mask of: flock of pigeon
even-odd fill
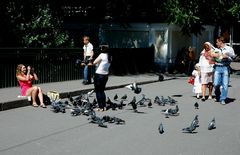
[[[168,98],[164,99],[164,98],[162,95],[160,99],[158,96],[155,99],[154,103],[156,103],[161,106],[165,106],[165,104],[173,105],[177,104],[177,102],[177,101],[172,98],[168,96]],[[199,125],[198,115],[197,114],[191,123],[190,126],[182,129],[183,132],[186,133],[194,133],[195,129],[200,126]],[[178,116],[179,114],[179,109],[178,105],[176,105],[175,109],[171,108],[165,109],[161,111],[165,116],[165,118],[169,118],[169,116]],[[210,122],[208,126],[208,130],[211,130],[216,129],[215,117]],[[163,134],[164,132],[163,124],[161,122],[158,128],[160,134]],[[199,105],[196,101],[194,105],[195,109],[199,109]]]
[[[122,119],[117,117],[113,117],[106,115],[102,117],[97,116],[94,109],[98,107],[97,101],[95,98],[91,103],[88,94],[82,94],[74,98],[69,95],[66,97],[69,99],[63,102],[61,99],[56,101],[52,101],[51,108],[53,112],[58,113],[65,113],[66,109],[70,109],[71,116],[78,116],[82,115],[87,116],[90,123],[96,124],[100,127],[108,128],[106,123],[116,124],[118,125],[127,123]],[[135,95],[133,98],[128,104],[125,104],[128,96],[126,94],[120,98],[116,94],[113,98],[114,102],[107,96],[106,106],[106,110],[120,110],[124,109],[127,105],[132,107],[133,112],[138,113],[142,113],[138,111],[138,107],[145,107],[152,108],[153,103],[160,106],[170,105],[171,106],[175,106],[175,108],[170,108],[162,110],[161,111],[162,114],[165,115],[165,118],[169,118],[169,116],[179,116],[179,108],[176,100],[169,96],[168,95],[166,99],[162,96],[156,96],[152,104],[152,100],[146,97],[146,95],[142,94],[142,98],[137,102]],[[193,133],[199,125],[198,115],[196,115],[189,127],[184,128],[181,130],[185,133]],[[141,90],[136,84],[133,84],[126,86],[136,94],[140,94]],[[208,126],[208,130],[216,129],[215,118],[213,118],[210,122]],[[164,128],[161,122],[158,128],[160,134],[164,134]],[[199,104],[196,102],[194,105],[195,109],[199,109]],[[120,99],[118,104],[117,102],[119,98]]]

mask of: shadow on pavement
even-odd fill
[[[225,100],[226,104],[234,103],[233,102],[237,99],[234,98],[228,98]]]

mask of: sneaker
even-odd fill
[[[205,97],[202,97],[201,101],[202,99],[203,103],[205,101]]]
[[[211,100],[212,98],[212,96],[209,96],[208,99]]]
[[[215,102],[219,102],[219,99],[215,98],[214,99]]]
[[[198,93],[196,97],[198,100],[200,97],[200,95]]]
[[[223,99],[220,103],[221,105],[225,105],[226,104],[224,100]]]

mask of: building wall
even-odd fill
[[[204,42],[208,41],[213,43],[213,35],[214,27],[208,26],[205,27],[205,31],[203,31],[201,35],[195,36],[194,35],[190,36],[183,35],[180,28],[178,26],[161,23],[154,24],[142,23],[129,23],[127,24],[104,24],[100,26],[99,37],[101,42],[106,42],[110,44],[110,48],[145,48],[154,47],[155,53],[154,59],[155,63],[159,65],[159,67],[165,71],[167,71],[169,66],[173,65],[175,61],[178,51],[183,48],[187,48],[191,46],[196,48],[196,55],[197,59],[202,49],[202,46]]]

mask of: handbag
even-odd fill
[[[48,98],[49,97],[52,102],[58,100],[59,100],[60,96],[60,94],[56,91],[51,91],[47,92],[47,94]]]
[[[195,78],[193,77],[195,76],[190,76],[188,80],[188,83],[192,85],[194,85]]]

